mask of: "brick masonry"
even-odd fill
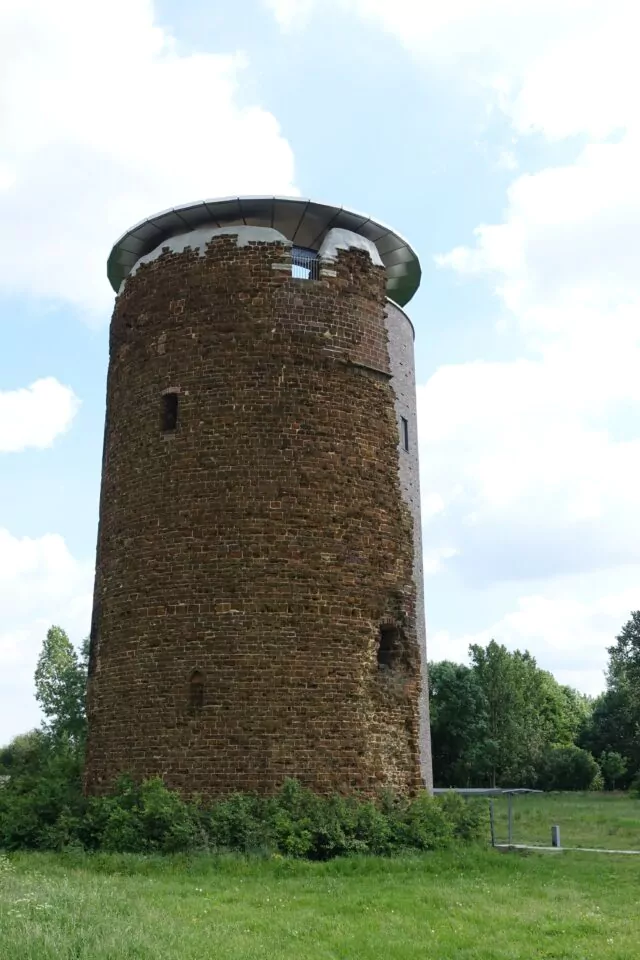
[[[362,250],[340,251],[330,274],[317,281],[297,280],[278,266],[291,262],[288,242],[237,244],[235,236],[215,236],[203,256],[193,250],[170,252],[141,265],[119,293],[112,322],[88,698],[89,733],[85,787],[90,794],[107,791],[119,773],[162,776],[170,787],[208,797],[236,790],[273,791],[290,775],[320,791],[373,792],[384,785],[409,794],[421,785],[421,643],[417,635],[422,585],[416,586],[413,507],[402,489],[396,399],[390,372],[384,273]],[[395,666],[381,670],[376,659],[381,624],[395,625]],[[161,431],[162,396],[178,392],[178,428],[168,434]]]

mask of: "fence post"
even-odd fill
[[[490,821],[491,839],[491,843],[492,847],[495,847],[495,829],[494,806],[494,802],[492,798],[490,801]]]
[[[510,792],[508,795],[508,842],[510,846],[512,844],[513,824],[513,815],[512,804],[513,796]]]

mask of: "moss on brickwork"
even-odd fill
[[[204,257],[196,251],[170,252],[139,268],[118,297],[112,322],[88,706],[89,726],[86,789],[104,793],[122,771],[138,778],[160,775],[171,788],[208,797],[238,790],[274,791],[290,776],[321,792],[375,791],[384,786],[409,794],[419,786],[419,736],[420,663],[415,624],[416,589],[413,579],[413,521],[400,489],[398,435],[385,326],[385,276],[363,251],[340,252],[336,276],[314,281],[294,279],[282,266],[291,256],[287,245],[254,243],[239,248],[231,235],[211,241]],[[398,627],[393,665],[380,667],[376,650],[383,622]],[[178,392],[177,429],[162,432],[163,393]]]

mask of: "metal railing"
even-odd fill
[[[293,248],[292,253],[292,276],[299,279],[318,280],[320,273],[320,261],[314,251],[298,248]]]
[[[533,794],[544,794],[543,790],[528,788],[433,788],[433,795],[444,795],[451,791],[467,797],[489,797],[489,806],[491,841],[492,847],[501,851],[516,850],[546,852],[598,853],[614,855],[631,855],[640,856],[640,849],[624,849],[604,847],[562,846],[560,824],[550,823],[551,844],[547,845],[541,842],[515,842],[514,834],[513,799],[516,795]],[[494,797],[506,796],[508,800],[507,817],[507,840],[498,840],[496,836],[496,819],[494,805]]]
[[[443,795],[451,790],[463,796],[492,798],[496,796],[508,796],[508,838],[507,843],[510,847],[513,843],[513,795],[528,794],[542,794],[543,790],[529,788],[433,788],[434,795]],[[494,800],[490,799],[489,807],[490,819],[491,841],[492,847],[496,845]]]

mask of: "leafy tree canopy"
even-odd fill
[[[79,657],[64,630],[57,626],[52,626],[48,631],[39,657],[35,673],[36,698],[44,714],[46,731],[56,738],[67,737],[74,742],[84,741],[86,724],[85,711],[85,695],[87,675],[86,663],[88,646],[86,640]]]

